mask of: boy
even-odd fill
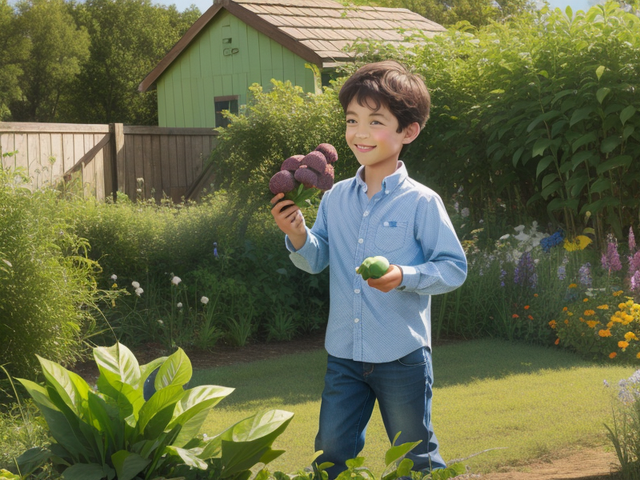
[[[417,137],[429,116],[430,96],[422,79],[394,61],[385,61],[362,66],[341,88],[339,98],[346,115],[346,140],[361,165],[354,178],[339,182],[323,195],[313,229],[307,228],[300,210],[290,201],[280,201],[282,193],[273,198],[272,214],[278,226],[286,235],[285,241],[293,264],[310,273],[317,273],[330,266],[330,311],[325,343],[329,356],[315,448],[324,452],[317,463],[328,461],[336,465],[327,470],[331,479],[346,469],[345,461],[358,455],[364,445],[366,428],[377,398],[389,440],[402,431],[397,443],[423,440],[407,457],[414,461],[414,469],[426,472],[446,466],[438,451],[438,444],[431,425],[432,369],[431,354],[430,295],[452,291],[465,281],[467,269],[465,255],[441,200],[435,192],[409,178],[405,166],[398,158],[403,148]],[[386,256],[391,265],[383,277],[364,281],[355,271],[365,258],[378,255]]]

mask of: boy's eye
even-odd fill
[[[348,124],[353,124],[357,122],[353,119],[347,119],[346,122]]]

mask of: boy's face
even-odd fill
[[[364,106],[359,104],[355,97],[350,103],[346,111],[346,130],[345,137],[348,144],[354,153],[359,163],[367,167],[388,167],[391,171],[395,171],[398,159],[403,146],[414,140],[421,131],[418,123],[412,124],[398,133],[399,122],[389,109],[382,104],[378,110],[374,110],[368,106],[366,101]]]

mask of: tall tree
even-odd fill
[[[20,97],[21,93],[19,78],[22,73],[22,63],[27,57],[29,51],[30,43],[28,39],[22,36],[17,32],[16,17],[16,12],[13,7],[9,5],[7,0],[0,0],[0,121],[9,119],[10,115],[9,104]]]
[[[157,101],[156,92],[140,93],[137,89],[138,85],[198,18],[201,14],[195,6],[181,14],[174,5],[169,7],[153,5],[150,0],[90,0],[75,6],[75,14],[79,23],[88,29],[91,37],[90,56],[76,82],[76,93],[70,114],[76,122],[103,123],[117,122],[133,124],[157,124]]]
[[[20,0],[17,4],[18,16],[16,20],[18,33],[23,37],[30,40],[31,46],[29,57],[22,63],[22,73],[20,77],[21,97],[10,104],[11,112],[13,120],[45,122],[56,120],[60,101],[67,91],[71,82],[80,71],[80,64],[87,58],[89,42],[88,34],[85,29],[77,27],[69,11],[69,6],[62,0]]]

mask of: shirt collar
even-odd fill
[[[397,166],[396,171],[392,174],[384,178],[382,185],[382,191],[393,191],[403,180],[409,176],[405,165],[403,161],[399,160]],[[356,185],[357,185],[363,188],[366,193],[367,190],[367,186],[362,177],[364,173],[365,166],[360,166],[356,173],[355,178]]]

